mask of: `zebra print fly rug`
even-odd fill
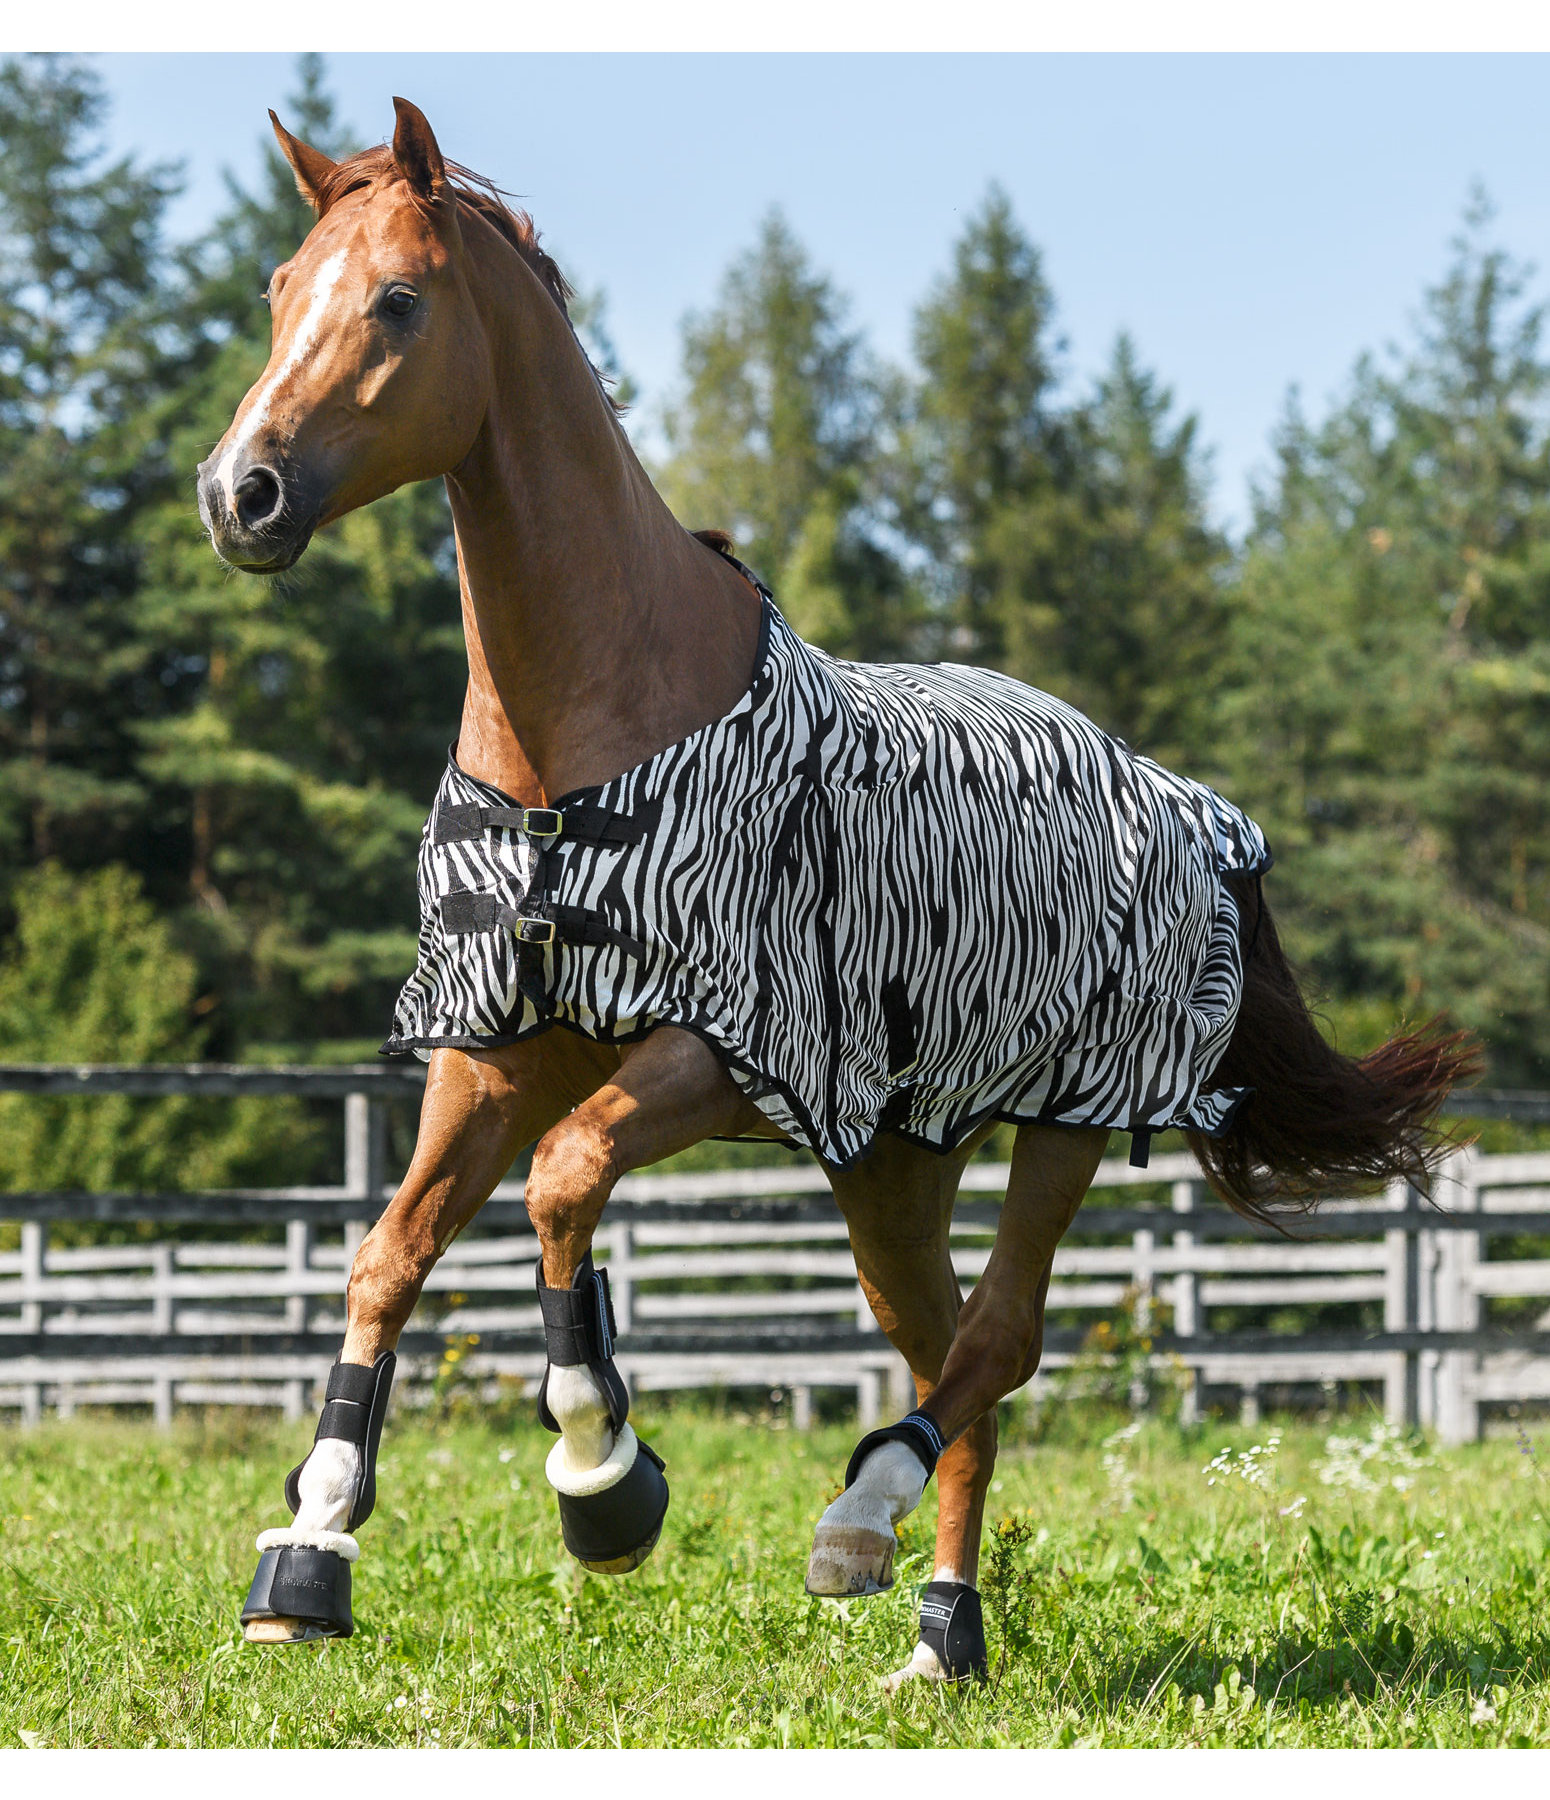
[[[419,963],[401,993],[385,1054],[505,1045],[559,1024],[614,1043],[672,1024],[700,1034],[755,1104],[796,1140],[835,1164],[849,1164],[886,1128],[945,1152],[989,1118],[1113,1127],[1144,1135],[1170,1125],[1220,1132],[1243,1093],[1210,1085],[1238,1012],[1242,978],[1237,908],[1221,877],[1266,870],[1271,858],[1259,827],[1209,788],[1136,755],[1062,702],[995,672],[952,665],[858,665],[835,659],[800,640],[762,589],[763,623],[752,685],[728,714],[610,782],[529,810],[449,762],[421,842]]]

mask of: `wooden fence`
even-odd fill
[[[1055,1259],[1042,1382],[1093,1350],[1092,1326],[1105,1317],[1149,1338],[1151,1367],[1184,1381],[1187,1407],[1231,1397],[1250,1421],[1267,1391],[1280,1399],[1358,1383],[1378,1394],[1389,1419],[1432,1427],[1445,1442],[1477,1436],[1484,1406],[1550,1401],[1550,1155],[1480,1156],[1453,1157],[1431,1205],[1402,1186],[1367,1201],[1330,1200],[1290,1243],[1252,1227],[1210,1197],[1191,1158],[1159,1155],[1146,1171],[1110,1160]],[[423,1068],[384,1065],[332,1069],[187,1066],[131,1069],[0,1066],[0,1090],[38,1094],[292,1094],[344,1102],[344,1180],[337,1186],[186,1193],[16,1193],[0,1196],[0,1219],[19,1222],[19,1247],[0,1253],[0,1404],[29,1421],[85,1405],[147,1405],[165,1423],[179,1404],[279,1405],[293,1418],[312,1410],[343,1331],[343,1287],[354,1250],[389,1196],[384,1108],[419,1096]],[[857,1283],[843,1225],[816,1164],[793,1155],[776,1167],[706,1175],[632,1175],[614,1193],[596,1247],[610,1271],[621,1334],[620,1365],[635,1391],[720,1387],[786,1394],[803,1425],[816,1389],[848,1390],[864,1424],[913,1400],[904,1366],[876,1329]],[[481,1387],[536,1382],[544,1361],[534,1287],[535,1247],[518,1182],[508,1180],[435,1270],[401,1348],[403,1393],[411,1400],[453,1376]],[[966,1286],[984,1269],[1007,1171],[1003,1163],[971,1163],[953,1228],[954,1262]],[[202,1227],[161,1241],[73,1248],[50,1243],[51,1226],[79,1220]],[[1550,1098],[1472,1094],[1470,1112],[1550,1118]]]

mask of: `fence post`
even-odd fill
[[[286,1271],[289,1278],[305,1274],[309,1271],[313,1232],[310,1222],[304,1219],[293,1219],[287,1222],[286,1235],[287,1260]],[[291,1333],[304,1334],[308,1328],[309,1298],[304,1292],[287,1296],[285,1308],[286,1329]]]
[[[880,1371],[860,1370],[857,1379],[857,1426],[863,1433],[878,1426],[881,1414],[881,1396],[884,1378]]]
[[[386,1107],[382,1100],[365,1091],[348,1094],[345,1101],[345,1188],[350,1196],[369,1202],[367,1218],[374,1220],[380,1208],[386,1180]]]
[[[1199,1311],[1199,1279],[1196,1270],[1190,1268],[1176,1270],[1173,1281],[1174,1334],[1181,1339],[1195,1339],[1201,1330]],[[1181,1398],[1180,1423],[1191,1424],[1197,1422],[1199,1414],[1199,1370],[1196,1364],[1186,1363],[1188,1384]],[[1171,1195],[1172,1210],[1177,1215],[1192,1215],[1196,1206],[1196,1183],[1189,1178],[1173,1183]],[[1182,1230],[1173,1233],[1172,1244],[1176,1253],[1186,1255],[1193,1250],[1196,1241],[1194,1232]]]
[[[28,1220],[21,1223],[20,1242],[22,1292],[40,1296],[45,1270],[47,1226],[41,1221]],[[40,1423],[44,1390],[41,1382],[23,1384],[21,1398],[21,1419],[24,1426]],[[42,1298],[24,1299],[19,1310],[20,1327],[23,1332],[41,1335],[43,1324]]]
[[[1475,1270],[1479,1260],[1479,1238],[1476,1232],[1453,1231],[1443,1235],[1438,1263],[1437,1329],[1461,1333],[1478,1331],[1481,1301],[1475,1284]],[[1437,1430],[1442,1442],[1452,1444],[1474,1441],[1479,1437],[1479,1404],[1475,1392],[1478,1351],[1454,1348],[1441,1353],[1438,1377]],[[1438,1178],[1438,1203],[1449,1212],[1479,1211],[1479,1189],[1471,1169],[1468,1151],[1450,1159]]]
[[[172,1287],[174,1268],[174,1247],[170,1244],[162,1244],[151,1247],[150,1258],[153,1273],[152,1304],[151,1310],[153,1331],[158,1335],[169,1336],[175,1331],[174,1302]]]
[[[1416,1238],[1409,1230],[1402,1228],[1385,1232],[1385,1257],[1384,1330],[1399,1333],[1413,1326],[1415,1318]],[[1418,1364],[1416,1352],[1396,1351],[1389,1356],[1384,1379],[1384,1411],[1387,1422],[1403,1426],[1418,1423]],[[1402,1212],[1409,1207],[1410,1190],[1403,1178],[1390,1183],[1385,1194],[1389,1209]]]
[[[888,1366],[888,1391],[890,1405],[895,1413],[902,1416],[913,1410],[918,1403],[913,1376],[907,1361],[901,1354],[894,1352]]]
[[[631,1331],[633,1323],[634,1234],[632,1225],[627,1220],[620,1220],[611,1227],[609,1237],[610,1252],[608,1261],[609,1291],[613,1305],[618,1332],[622,1335]]]
[[[1136,1332],[1141,1337],[1149,1337],[1153,1328],[1152,1304],[1154,1280],[1155,1233],[1150,1230],[1137,1230],[1133,1235],[1133,1268],[1136,1299],[1133,1324]],[[1131,1384],[1129,1402],[1132,1413],[1139,1413],[1147,1409],[1149,1398],[1146,1382],[1139,1376]]]

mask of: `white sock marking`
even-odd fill
[[[300,1505],[293,1523],[260,1533],[257,1547],[262,1551],[287,1545],[305,1545],[336,1550],[352,1563],[358,1555],[358,1548],[345,1529],[364,1480],[363,1452],[356,1446],[337,1439],[317,1440],[298,1477]]]
[[[933,1649],[918,1640],[906,1665],[885,1678],[882,1685],[885,1693],[893,1694],[909,1680],[920,1679],[936,1682],[948,1681],[948,1674]]]
[[[608,1404],[600,1385],[586,1366],[550,1367],[546,1396],[550,1411],[562,1428],[563,1466],[572,1473],[583,1473],[607,1462],[614,1448],[614,1435],[609,1422]]]
[[[249,407],[240,427],[229,442],[216,471],[216,480],[229,508],[235,508],[232,474],[237,458],[266,420],[270,404],[279,388],[311,348],[326,311],[330,297],[344,270],[348,253],[343,247],[327,259],[318,271],[308,306],[279,368],[266,380]]]
[[[894,1525],[918,1506],[928,1477],[920,1459],[908,1445],[893,1441],[884,1443],[866,1457],[854,1483],[825,1511],[820,1526],[861,1527],[889,1536]]]

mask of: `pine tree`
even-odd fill
[[[845,305],[828,280],[816,272],[782,216],[773,211],[762,224],[757,244],[728,270],[716,306],[684,324],[684,393],[665,418],[670,457],[660,475],[666,496],[686,525],[729,530],[742,557],[771,583],[795,628],[836,653],[869,659],[908,654],[916,620],[908,583],[879,526],[877,480],[881,440],[889,430],[891,385],[867,355],[859,335],[845,328]]]
[[[135,772],[131,720],[158,711],[164,692],[155,648],[136,638],[126,605],[139,575],[132,523],[166,479],[165,448],[148,419],[148,403],[166,378],[173,345],[157,294],[166,270],[159,234],[164,208],[175,186],[171,171],[105,159],[99,138],[105,100],[94,74],[62,58],[31,57],[0,64],[0,593],[0,865],[12,868],[51,854],[80,867],[115,854],[144,858],[144,789]]]
[[[1280,434],[1278,482],[1262,500],[1234,606],[1235,682],[1223,705],[1235,730],[1226,741],[1238,797],[1257,806],[1284,859],[1276,893],[1285,900],[1293,937],[1358,1040],[1387,1027],[1395,1017],[1447,1007],[1491,1042],[1497,1080],[1542,1080],[1550,1067],[1550,789],[1550,451],[1543,402],[1550,376],[1542,348],[1544,308],[1524,304],[1525,274],[1485,240],[1488,211],[1473,204],[1446,280],[1428,294],[1418,339],[1407,356],[1359,363],[1348,396],[1317,429],[1292,410]]]
[[[932,562],[938,609],[952,654],[991,664],[1070,701],[1144,750],[1190,767],[1206,753],[1201,693],[1223,629],[1220,592],[1227,547],[1205,522],[1205,471],[1196,450],[1194,418],[1174,420],[1171,394],[1141,367],[1130,339],[1120,338],[1110,367],[1089,399],[1061,406],[1054,392],[1059,344],[1052,334],[1053,305],[1037,250],[1024,235],[1002,190],[993,187],[954,249],[952,267],[916,316],[915,348],[922,375],[912,419],[900,520]]]
[[[1069,454],[1050,400],[1058,345],[1049,340],[1053,304],[1038,251],[1024,235],[1004,191],[994,184],[954,248],[951,273],[937,284],[916,314],[913,346],[922,377],[916,393],[900,508],[903,527],[923,546],[937,571],[937,598],[955,655],[1000,666],[1007,651],[1006,554],[1017,549],[1025,530],[1009,520],[1055,492]]]

